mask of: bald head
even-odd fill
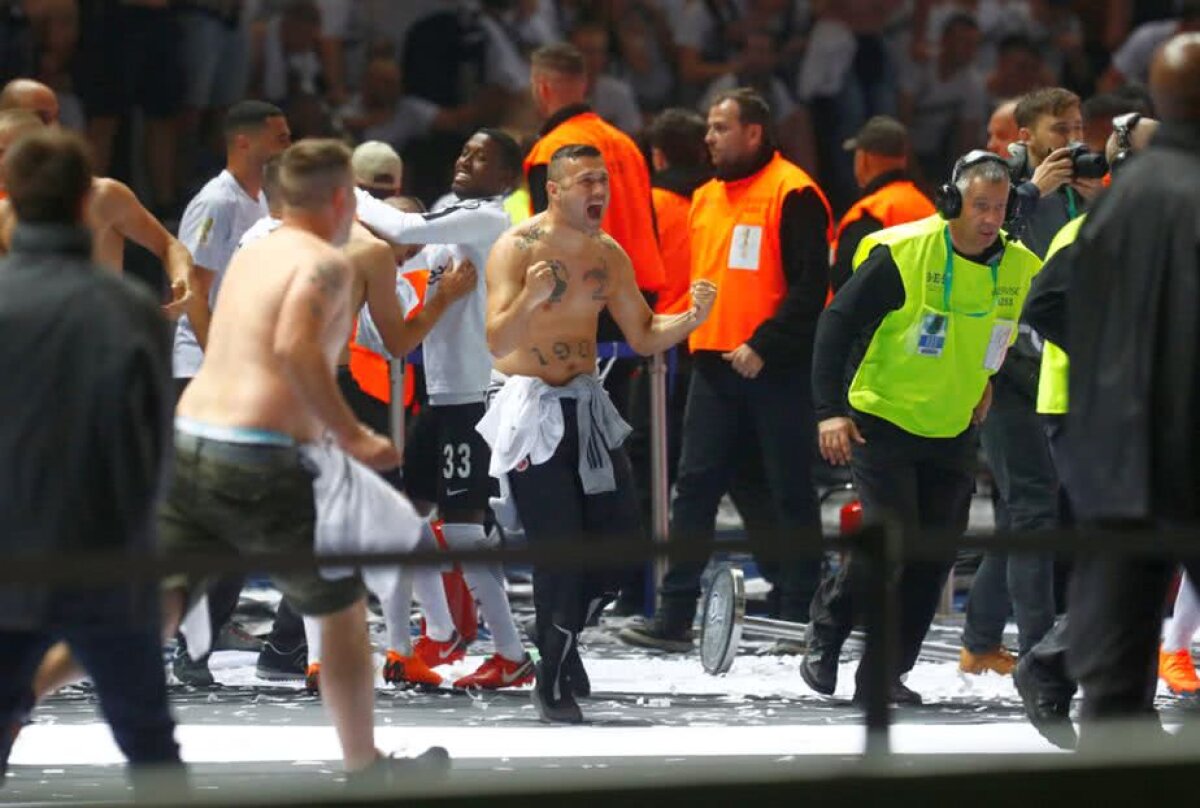
[[[1129,153],[1136,153],[1146,148],[1161,124],[1158,120],[1144,117],[1139,119],[1134,126],[1129,129]],[[1110,165],[1114,163],[1114,159],[1122,149],[1121,136],[1119,132],[1115,131],[1108,139],[1106,146],[1106,158]]]
[[[1019,139],[1019,128],[1017,124],[1015,113],[1017,103],[1015,99],[1001,103],[994,111],[989,121],[987,129],[988,138],[987,149],[992,152],[1006,159],[1009,157],[1007,147]]]
[[[1150,90],[1157,113],[1163,121],[1200,123],[1200,31],[1175,35],[1156,54],[1150,70]]]
[[[36,115],[47,125],[57,125],[59,121],[59,105],[57,97],[53,90],[43,83],[31,79],[20,78],[10,81],[0,92],[0,111],[16,109],[26,110]]]

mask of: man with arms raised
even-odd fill
[[[628,459],[620,446],[631,430],[617,413],[595,374],[597,319],[606,308],[632,348],[643,356],[661,352],[679,342],[706,319],[715,299],[716,286],[706,280],[692,283],[692,307],[678,315],[655,315],[640,294],[628,254],[600,228],[609,200],[609,175],[600,151],[590,145],[566,145],[555,152],[548,165],[549,209],[506,233],[495,245],[487,265],[487,338],[498,372],[509,376],[478,428],[492,449],[491,475],[506,475],[527,537],[534,547],[565,540],[595,541],[603,537],[638,537],[638,509]],[[541,569],[535,566],[534,583],[540,661],[533,699],[543,721],[582,722],[572,683],[583,671],[576,642],[590,612],[611,596],[611,581],[579,569]]]

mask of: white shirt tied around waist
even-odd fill
[[[586,495],[615,491],[616,485],[610,451],[619,448],[632,430],[619,414],[595,374],[583,374],[560,386],[551,385],[539,378],[524,376],[511,376],[507,378],[476,428],[491,447],[490,475],[498,478],[517,467],[526,457],[533,466],[544,463],[553,456],[564,434],[564,420],[560,400],[568,397],[577,401],[579,452],[578,474]]]

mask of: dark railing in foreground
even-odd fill
[[[87,552],[69,556],[9,553],[0,567],[0,586],[32,585],[87,589],[123,583],[154,580],[183,573],[202,577],[307,570],[315,567],[422,566],[477,562],[535,564],[546,567],[626,568],[659,559],[704,561],[714,553],[754,553],[758,559],[782,562],[814,557],[832,550],[853,551],[869,559],[864,608],[868,655],[876,662],[866,671],[868,690],[865,707],[867,735],[865,754],[870,758],[890,752],[891,709],[886,697],[896,644],[896,568],[907,561],[951,560],[960,549],[1172,557],[1194,556],[1200,546],[1200,530],[1117,531],[1099,528],[965,537],[931,531],[911,531],[891,522],[867,527],[852,536],[827,539],[793,533],[771,542],[741,540],[658,543],[641,540],[568,537],[539,547],[521,546],[481,550],[440,550],[397,553],[326,555],[283,553],[232,555],[171,555]]]

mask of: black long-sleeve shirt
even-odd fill
[[[846,225],[838,235],[836,250],[830,276],[832,289],[836,292],[848,281],[853,272],[852,261],[862,240],[871,234],[884,228],[884,223],[864,209],[858,218]],[[903,170],[886,171],[872,180],[863,188],[862,199],[867,197],[892,183],[909,179],[907,172]]]
[[[1034,278],[1023,309],[1022,319],[1044,337],[1065,350],[1068,330],[1067,298],[1072,275],[1071,247],[1067,246],[1055,253]]]
[[[881,245],[874,249],[821,315],[817,329],[814,350],[812,381],[815,410],[818,420],[847,415],[850,410],[846,395],[848,387],[882,319],[905,304],[906,296],[899,270],[888,247]],[[988,263],[1002,248],[1002,243],[998,240],[979,256],[959,255],[977,263]]]

